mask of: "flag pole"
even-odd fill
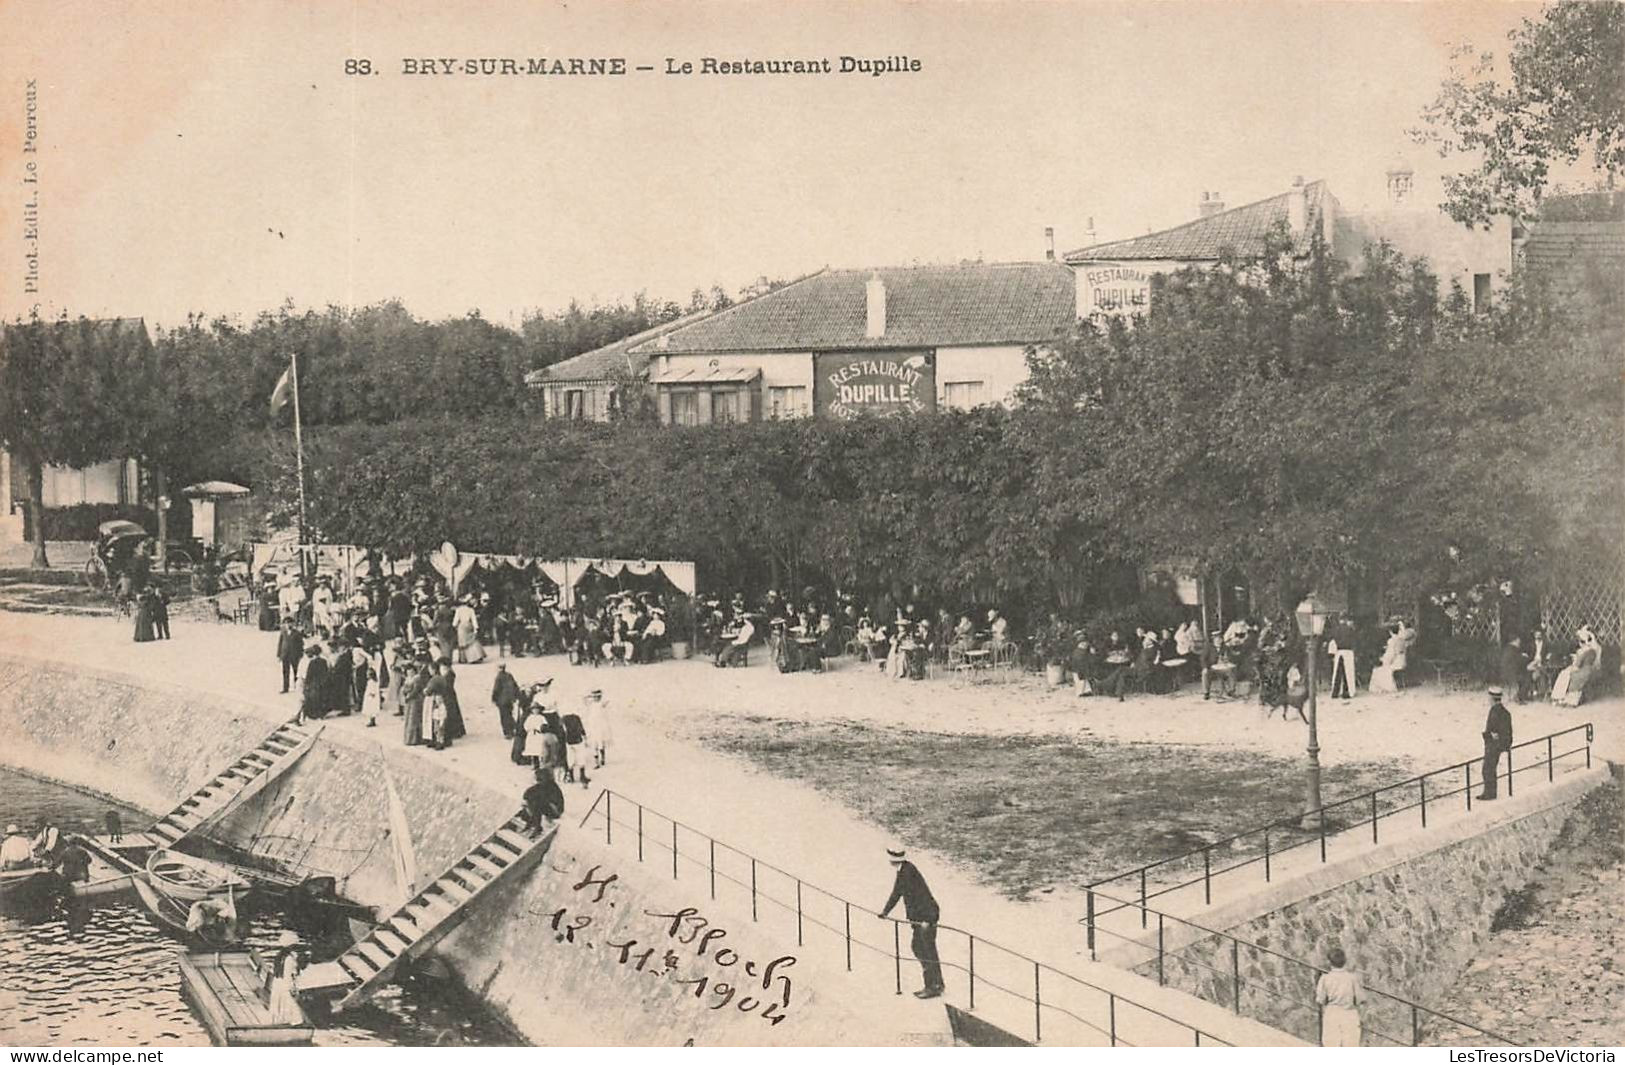
[[[305,484],[299,392],[299,382],[297,368],[297,350],[290,350],[290,368],[294,414],[294,428],[296,443],[296,466],[298,482],[299,524],[299,540],[302,572],[304,553],[303,549],[307,535]]]

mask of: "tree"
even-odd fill
[[[48,568],[43,491],[45,466],[81,467],[123,455],[133,414],[131,386],[151,348],[145,327],[138,319],[92,320],[63,318],[57,321],[19,320],[5,327],[0,342],[0,438],[21,464],[26,481],[34,550],[32,566]]]
[[[1444,210],[1463,223],[1485,223],[1497,213],[1531,218],[1545,192],[1554,163],[1573,164],[1586,157],[1600,180],[1610,187],[1625,167],[1625,80],[1620,77],[1620,59],[1625,50],[1625,4],[1586,0],[1564,0],[1511,33],[1507,67],[1510,86],[1498,74],[1493,54],[1457,50],[1451,74],[1422,114],[1424,125],[1412,131],[1415,140],[1436,145],[1441,155],[1476,154],[1477,167],[1446,178]]]

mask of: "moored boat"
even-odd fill
[[[219,864],[171,850],[156,850],[148,857],[146,868],[148,885],[162,894],[178,901],[189,903],[231,891],[242,893],[249,887],[248,882],[234,871]]]
[[[236,943],[239,938],[236,927],[237,921],[234,902],[229,893],[225,899],[219,901],[229,905],[228,915],[216,922],[195,922],[191,920],[192,910],[198,903],[183,903],[156,890],[145,876],[135,876],[132,885],[149,911],[163,925],[195,942],[210,946],[224,946]]]
[[[96,897],[131,890],[135,879],[141,876],[141,867],[113,846],[105,846],[92,837],[77,835],[70,838],[70,842],[82,847],[91,856],[87,880],[69,882],[70,891],[77,897]]]
[[[63,879],[52,867],[36,865],[0,871],[0,905],[11,906],[24,906],[49,897],[60,891],[64,883]]]

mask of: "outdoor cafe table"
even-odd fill
[[[988,672],[991,663],[991,651],[986,648],[964,650],[961,655],[965,666],[971,671],[973,678],[976,674]]]

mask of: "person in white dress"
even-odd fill
[[[277,942],[278,950],[271,963],[267,1005],[271,1025],[301,1025],[307,1022],[296,998],[297,981],[301,966],[298,953],[299,940],[295,933],[288,931],[282,933]]]
[[[1587,626],[1581,626],[1576,632],[1577,646],[1569,665],[1560,672],[1554,681],[1550,697],[1553,704],[1571,707],[1580,707],[1585,687],[1598,670],[1601,656],[1601,647],[1593,631]]]
[[[1390,694],[1399,692],[1397,674],[1406,669],[1408,662],[1408,650],[1415,637],[1415,630],[1408,628],[1402,620],[1395,623],[1391,631],[1380,663],[1374,669],[1367,689],[1373,694]]]
[[[594,768],[603,768],[607,763],[607,750],[611,743],[611,730],[609,710],[601,690],[593,689],[584,699],[581,715],[590,747],[594,758]]]

